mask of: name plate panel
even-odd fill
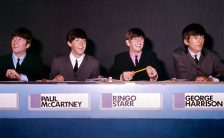
[[[0,96],[0,110],[18,110],[19,108],[19,95],[16,93],[1,93]]]
[[[90,97],[88,93],[71,93],[67,94],[66,93],[62,94],[30,94],[29,97],[28,101],[29,103],[28,105],[30,110],[90,110],[91,106],[90,101]]]
[[[173,95],[173,109],[176,110],[223,110],[224,108],[224,93],[176,93],[174,94]]]
[[[122,109],[133,110],[162,110],[162,94],[158,93],[103,93],[101,96],[101,109],[106,110],[118,110]]]

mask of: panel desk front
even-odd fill
[[[223,100],[224,102],[224,83],[207,83],[185,82],[147,82],[142,81],[138,82],[77,82],[44,83],[36,82],[0,82],[0,118],[97,118],[139,118],[146,119],[150,118],[167,119],[224,119]]]

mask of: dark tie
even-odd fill
[[[76,62],[74,68],[74,72],[77,72],[78,68],[78,62],[76,58]]]
[[[16,70],[19,74],[21,66],[19,62],[20,60],[20,58],[17,58],[16,69]]]
[[[138,62],[138,56],[136,54],[135,59],[135,66],[137,66]]]
[[[197,55],[194,55],[194,59],[196,63],[197,65],[199,61],[199,59],[198,61]]]

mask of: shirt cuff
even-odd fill
[[[28,79],[26,75],[22,74],[20,74],[21,79],[19,80],[22,81],[28,81]]]
[[[208,77],[212,79],[212,82],[219,82],[219,79],[211,76]]]

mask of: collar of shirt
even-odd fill
[[[133,63],[135,64],[135,56],[139,56],[137,57],[138,61],[138,63],[141,57],[142,53],[143,52],[138,53],[137,55],[133,53],[129,52],[131,58]]]
[[[72,67],[74,68],[76,62],[76,58],[78,62],[78,68],[79,68],[85,56],[85,55],[84,53],[81,57],[77,58],[71,53],[69,54],[71,55],[69,55],[71,63],[72,63]]]
[[[197,59],[199,60],[201,55],[201,52],[196,53],[196,54],[192,52],[188,49],[189,52],[192,57],[195,58],[195,55],[197,55]]]
[[[25,58],[26,54],[26,53],[23,55],[19,57],[16,56],[14,52],[12,55],[12,57],[14,66],[16,69],[17,59],[20,58],[20,62],[19,60],[20,65],[21,65]]]

